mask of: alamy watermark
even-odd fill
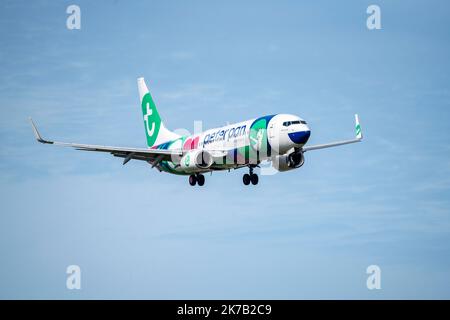
[[[66,13],[69,14],[66,21],[66,25],[67,29],[72,30],[77,30],[81,29],[81,10],[79,6],[77,5],[69,5],[66,10]]]
[[[69,265],[66,270],[66,272],[68,275],[66,281],[66,288],[70,290],[80,290],[81,288],[81,268],[77,265]]]
[[[369,15],[366,21],[366,25],[369,30],[380,30],[381,28],[381,10],[379,6],[377,5],[371,5],[367,7],[366,13],[369,14]]]
[[[369,290],[372,290],[377,289],[377,290],[381,289],[381,268],[377,265],[371,265],[367,267],[366,272],[369,275],[366,282],[366,285]]]

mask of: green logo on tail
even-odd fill
[[[147,144],[149,147],[153,146],[157,138],[160,128],[161,123],[161,119],[159,115],[155,105],[151,97],[150,93],[146,93],[142,100],[142,109],[147,140]]]

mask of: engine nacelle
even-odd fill
[[[200,169],[208,169],[213,163],[213,157],[208,151],[204,150],[194,150],[185,154],[180,160],[180,167],[187,171],[196,171]]]
[[[303,153],[304,152],[298,151],[300,152],[293,152],[287,155],[277,155],[273,161],[273,165],[277,170],[281,172],[290,170],[295,169],[300,167],[304,164],[305,160]]]

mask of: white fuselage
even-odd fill
[[[179,161],[167,161],[162,164],[162,169],[174,173],[185,174],[238,167],[251,164],[257,164],[261,161],[267,160],[276,156],[293,152],[296,148],[300,148],[308,141],[310,134],[310,129],[304,120],[297,116],[288,114],[277,114],[253,119],[207,130],[201,133],[183,137],[157,146],[159,148],[191,150],[188,160],[181,158],[181,166]],[[210,154],[213,160],[212,166],[197,167],[194,162],[188,167],[188,161],[196,161],[201,150]]]

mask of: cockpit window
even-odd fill
[[[283,122],[283,126],[286,126],[287,127],[294,124],[306,124],[306,121],[302,120],[297,120],[293,121],[289,121]]]

